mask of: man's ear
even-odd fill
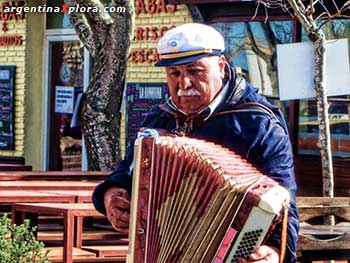
[[[220,71],[220,75],[221,79],[224,79],[225,75],[225,73],[226,59],[224,55],[220,55],[222,56],[219,56],[218,63],[219,63]]]

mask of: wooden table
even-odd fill
[[[78,180],[95,181],[102,181],[112,172],[108,171],[9,171],[3,172],[5,171],[0,171],[0,181],[26,180],[52,180],[57,181],[61,180],[68,181]]]
[[[48,215],[63,216],[64,223],[63,250],[63,261],[66,263],[72,263],[72,254],[74,245],[78,247],[81,246],[82,232],[82,226],[74,226],[78,218],[94,216],[102,216],[94,207],[92,203],[76,203],[72,204],[52,203],[30,204],[32,203],[17,203],[12,205],[12,222],[18,224],[22,224],[25,218],[31,217],[31,222],[37,222],[37,215]]]
[[[94,182],[72,181],[46,181],[42,180],[30,181],[24,181],[0,181],[0,190],[28,190],[33,191],[46,190],[78,190],[76,191],[85,190],[93,190],[99,182]]]
[[[60,194],[47,192],[30,191],[24,190],[0,190],[0,203],[5,204],[22,202],[35,203],[72,203],[76,202],[76,198],[75,194],[69,192]]]
[[[0,164],[0,171],[30,171],[32,170],[32,166],[28,165],[14,164]]]
[[[79,191],[73,190],[40,190],[40,192],[44,193],[60,195],[71,195],[75,197],[75,202],[78,203],[91,203],[92,201],[92,197],[93,191],[91,190],[83,190]],[[24,202],[26,202],[25,200]]]

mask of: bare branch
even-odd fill
[[[227,62],[229,62],[233,61],[238,54],[243,50],[245,49],[245,43],[241,44],[243,45],[238,46],[238,48],[231,53],[227,60],[229,61]]]
[[[257,6],[254,13],[253,17],[250,19],[253,20],[256,18],[258,12],[259,6],[260,8],[261,1],[257,1]]]
[[[328,16],[329,18],[331,15],[329,11],[323,2],[322,0],[320,3],[320,4],[323,9],[324,9]]]
[[[309,38],[314,41],[316,39],[321,38],[319,37],[324,38],[323,32],[318,29],[320,28],[316,26],[315,22],[312,17],[312,16],[306,14],[306,9],[301,0],[288,0],[288,1],[299,21],[302,25],[303,27],[308,33]]]
[[[245,24],[247,31],[247,35],[249,38],[250,46],[251,44],[251,49],[259,56],[265,60],[267,60],[268,56],[268,54],[264,53],[258,46],[258,45],[255,40],[254,35],[249,23],[246,22]]]
[[[332,0],[332,2],[334,5],[337,11],[337,13],[339,13],[339,9],[337,4],[336,4],[335,0]]]
[[[321,28],[330,21],[335,18],[349,18],[350,16],[348,15],[341,15],[348,9],[350,9],[350,0],[346,2],[340,9],[337,6],[337,11],[336,13],[332,15],[328,12],[328,18],[321,23],[319,24],[319,28]],[[320,16],[317,18],[318,19]]]
[[[252,18],[252,20],[256,17],[259,9],[262,4],[264,6],[265,14],[265,23],[267,22],[268,18],[268,9],[277,9],[281,8],[283,12],[285,12],[292,16],[294,15],[289,11],[288,3],[287,5],[286,0],[257,0],[257,6],[255,10],[255,12]]]

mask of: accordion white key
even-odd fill
[[[289,203],[289,194],[287,190],[270,178],[262,174],[245,160],[230,150],[206,141],[184,137],[154,136],[138,138],[135,143],[134,158],[133,190],[131,203],[129,241],[128,263],[154,263],[158,262],[171,263],[187,262],[206,263],[237,262],[238,257],[246,257],[266,240],[277,223],[281,221],[283,206]]]

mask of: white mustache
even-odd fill
[[[177,96],[181,97],[182,96],[200,96],[200,92],[197,90],[193,88],[189,89],[185,89],[187,90],[179,89],[178,88],[177,95]]]

